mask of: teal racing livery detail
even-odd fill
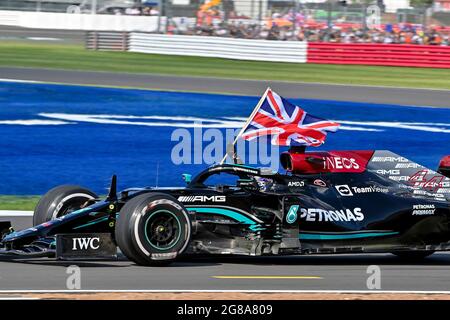
[[[299,205],[294,205],[290,207],[286,217],[286,222],[290,224],[293,224],[297,219],[297,213],[299,209]]]
[[[390,236],[399,234],[397,232],[388,231],[372,232],[361,232],[351,233],[331,234],[321,233],[323,234],[315,233],[305,233],[301,231],[299,235],[299,240],[334,240],[355,239],[362,238],[377,237]]]
[[[74,227],[73,229],[75,230],[83,228],[94,225],[95,224],[103,222],[108,220],[108,219],[107,215],[106,217],[102,217],[95,220],[94,220],[82,225]]]
[[[253,231],[259,231],[263,229],[260,223],[256,222],[250,218],[239,212],[231,208],[209,207],[187,207],[188,211],[198,213],[202,213],[222,215],[223,216],[228,217],[240,223],[244,224],[249,225],[249,229]]]

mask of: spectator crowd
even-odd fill
[[[331,27],[319,26],[300,26],[295,28],[291,26],[280,26],[276,24],[269,26],[261,26],[257,24],[245,24],[241,22],[223,23],[196,26],[181,28],[174,27],[169,29],[171,33],[178,34],[183,34],[209,36],[228,37],[250,39],[282,40],[289,41],[327,42],[338,43],[373,43],[396,44],[418,44],[450,46],[449,31],[441,31],[431,28],[427,30],[412,27],[392,28],[386,26],[382,28],[368,29],[365,30],[360,27],[343,27],[335,26]]]
[[[290,12],[284,15],[276,13],[258,23],[251,19],[231,15],[226,21],[220,13],[205,15],[198,15],[195,21],[179,20],[168,28],[169,33],[180,34],[255,39],[319,42],[348,43],[374,43],[397,44],[419,44],[449,46],[450,27],[434,27],[424,28],[419,24],[402,23],[394,24],[384,24],[369,28],[355,22],[335,21],[330,26],[325,22],[311,21],[308,16],[301,13],[294,14]]]

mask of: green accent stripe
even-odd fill
[[[400,233],[398,232],[360,232],[362,233],[342,234],[320,234],[304,233],[300,233],[299,235],[299,239],[302,240],[334,240],[353,239],[373,237],[387,236],[392,235],[396,235]]]
[[[107,221],[109,217],[107,216],[100,218],[92,221],[83,225],[72,228],[75,230],[75,229],[79,229],[85,227],[95,224],[96,224],[103,221]]]

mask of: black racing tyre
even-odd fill
[[[410,261],[417,260],[421,260],[433,254],[435,252],[433,251],[418,250],[416,251],[401,251],[393,252],[391,253],[402,259],[407,260],[412,260]]]
[[[36,225],[52,220],[79,209],[88,201],[97,198],[96,194],[89,190],[79,186],[67,185],[63,185],[54,188],[47,192],[39,201],[34,211],[33,220],[33,224]]]
[[[123,254],[129,259],[140,265],[161,266],[167,265],[174,261],[187,248],[191,238],[191,222],[188,213],[181,203],[171,196],[163,193],[147,193],[136,197],[127,202],[122,208],[116,223],[115,234],[116,241]]]

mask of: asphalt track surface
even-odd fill
[[[67,267],[74,265],[80,266],[82,290],[261,290],[265,291],[278,290],[367,290],[368,266],[379,265],[381,272],[381,290],[434,291],[450,291],[450,253],[437,253],[419,262],[405,262],[390,254],[338,255],[270,257],[187,257],[169,267],[157,268],[137,266],[120,255],[116,261],[58,261],[46,258],[32,259],[13,259],[6,257],[0,257],[0,290],[67,290],[66,283],[68,278]],[[31,226],[31,217],[12,218],[14,228]]]
[[[120,256],[117,261],[57,261],[50,259],[12,259],[3,257],[0,263],[0,290],[65,290],[68,276],[67,267],[74,264],[81,268],[81,289],[86,290],[301,290],[367,290],[368,266],[377,265],[381,270],[381,290],[434,291],[450,291],[450,253],[437,253],[420,262],[405,262],[389,254],[277,257],[208,257],[186,258],[169,267],[161,268],[138,267]],[[148,88],[172,90],[219,92],[250,95],[259,95],[268,84],[286,96],[368,102],[448,107],[449,91],[360,87],[237,80],[190,78],[148,75],[99,73],[70,71],[11,68],[0,68],[0,74],[2,78],[68,83]],[[31,224],[30,218],[12,219],[14,227],[21,228]]]
[[[77,30],[65,30],[43,29],[33,29],[10,26],[0,26],[0,40],[27,41],[38,41],[58,43],[59,42],[64,43],[79,44],[83,44],[85,40],[85,31]]]
[[[212,93],[223,93],[252,96],[260,96],[268,86],[286,97],[312,99],[346,101],[417,106],[450,107],[450,90],[436,90],[380,87],[303,83],[273,81],[243,80],[212,78],[190,77],[144,74],[78,71],[47,69],[0,67],[0,78],[70,84],[125,87],[165,90]]]

